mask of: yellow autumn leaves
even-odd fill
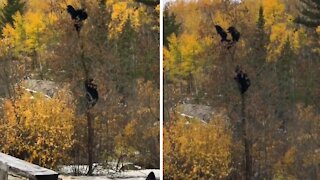
[[[6,24],[3,30],[3,38],[4,46],[10,47],[14,47],[15,53],[24,52],[30,52],[35,50],[39,50],[44,49],[45,45],[44,41],[48,34],[48,28],[49,22],[52,23],[56,22],[58,20],[57,15],[51,14],[46,17],[45,18],[41,12],[33,12],[29,11],[22,16],[19,12],[14,15],[13,20],[14,18],[14,25]]]
[[[250,0],[244,1],[239,5],[235,6],[228,6],[227,3],[215,1],[200,1],[196,3],[191,3],[177,2],[169,8],[177,17],[177,21],[182,24],[184,30],[178,35],[173,35],[169,38],[170,46],[164,49],[164,65],[166,70],[174,76],[180,76],[190,72],[190,65],[192,57],[195,57],[198,53],[210,51],[211,55],[217,55],[217,51],[212,50],[220,44],[220,39],[216,34],[214,27],[216,23],[226,29],[230,26],[236,26],[242,35],[238,43],[238,47],[243,51],[248,48],[249,43],[252,32],[248,28],[255,29],[256,23],[258,19],[258,12],[260,5],[263,6],[265,22],[264,29],[267,35],[268,43],[264,45],[267,50],[267,61],[272,62],[277,61],[284,50],[286,44],[289,44],[291,49],[294,53],[298,51],[303,43],[306,43],[305,33],[304,29],[295,25],[293,21],[294,17],[285,10],[285,5],[279,0],[264,0],[259,3]],[[195,63],[204,63],[198,58],[193,60]],[[213,10],[209,8],[217,8]],[[247,52],[243,52],[244,56]],[[211,49],[207,46],[212,47]]]
[[[130,7],[130,2],[132,5],[133,1],[108,1],[107,4],[112,7],[112,13],[111,15],[112,23],[109,24],[109,27],[112,33],[109,35],[112,37],[116,36],[121,32],[123,31],[129,20],[133,27],[133,28],[137,29],[141,24],[139,21],[139,16],[141,12],[141,10],[139,13],[139,9],[135,9],[134,7]]]
[[[189,121],[183,118],[179,118],[164,127],[164,172],[166,176],[175,179],[197,179],[200,177],[204,179],[223,179],[230,173],[231,153],[231,132],[228,123],[222,118],[215,118],[210,121],[210,123],[206,124],[196,120]]]
[[[3,137],[1,142],[0,151],[11,154],[15,154],[20,158],[37,164],[41,166],[50,167],[55,167],[59,164],[66,162],[69,156],[67,154],[73,144],[73,140],[75,116],[74,110],[67,105],[67,98],[62,93],[55,98],[49,99],[40,94],[38,94],[31,96],[29,92],[23,92],[15,101],[7,100],[4,105],[4,111],[5,115],[0,124],[0,137]]]
[[[108,27],[109,27],[110,33],[110,38],[117,38],[119,34],[125,30],[127,22],[131,24],[129,25],[136,31],[138,31],[140,27],[144,24],[149,24],[155,19],[148,15],[147,11],[147,7],[139,5],[139,4],[132,0],[107,0],[106,3],[108,7],[112,7],[111,17],[111,21]],[[159,5],[155,10],[155,11],[159,12]]]
[[[183,34],[179,37],[173,34],[169,39],[170,43],[169,45],[169,49],[164,48],[164,55],[165,59],[164,63],[165,67],[168,71],[170,76],[173,77],[175,76],[184,77],[188,76],[191,73],[197,70],[198,66],[197,55],[202,52],[203,52],[204,48],[202,46],[197,40],[196,36],[192,34]]]
[[[267,46],[268,52],[268,61],[277,61],[277,59],[281,54],[284,49],[285,45],[290,41],[290,47],[295,53],[300,48],[300,44],[303,43],[304,38],[303,40],[304,30],[300,29],[294,25],[293,21],[294,17],[290,14],[286,13],[284,4],[283,4],[278,0],[264,0],[263,3],[265,18],[266,23],[265,26],[267,30],[271,29],[269,40],[271,40]]]
[[[54,31],[50,25],[59,24],[58,22],[70,17],[66,12],[65,8],[65,3],[58,3],[58,6],[53,6],[53,4],[48,1],[38,2],[40,1],[30,1],[28,4],[28,11],[21,15],[20,13],[16,13],[13,18],[14,20],[14,25],[6,24],[2,34],[4,38],[1,44],[2,49],[9,49],[5,47],[15,47],[16,51],[22,52],[36,50],[44,48],[45,44],[43,43],[48,36],[53,35],[49,33]],[[138,32],[141,26],[145,25],[156,26],[151,28],[159,29],[159,25],[154,25],[156,20],[151,14],[147,7],[132,0],[124,1],[106,0],[106,6],[111,14],[111,18],[105,33],[109,32],[109,39],[117,38],[125,29],[128,22],[132,29]],[[159,14],[159,6],[151,11],[153,11]],[[68,2],[70,3],[81,5],[72,1]],[[63,11],[64,18],[60,18]]]

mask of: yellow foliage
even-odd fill
[[[314,51],[320,53],[320,47],[319,49],[320,42],[319,37],[317,41],[318,47],[314,49]],[[316,29],[317,35],[320,36],[320,27],[319,25]]]
[[[124,154],[128,156],[130,156],[134,154],[136,150],[132,145],[130,144],[136,141],[132,141],[135,136],[138,123],[138,121],[137,120],[133,120],[129,122],[122,133],[115,137],[116,147],[116,152],[118,155],[122,155]]]
[[[319,140],[320,128],[320,116],[312,106],[306,106],[302,104],[297,104],[297,114],[298,118],[297,123],[293,127],[289,127],[288,131],[289,131],[288,137],[292,137],[291,142],[293,145],[287,149],[283,156],[281,156],[273,168],[275,172],[275,179],[297,179],[297,174],[303,175],[300,177],[304,177],[306,172],[316,166],[320,163],[320,153],[318,144]]]
[[[273,25],[271,29],[270,42],[267,48],[268,50],[268,60],[271,61],[276,61],[276,58],[280,56],[284,47],[287,42],[289,38],[289,35],[286,28],[286,24],[284,23],[278,23],[280,24]]]
[[[182,77],[186,77],[191,73],[192,73],[197,70],[197,65],[199,64],[199,60],[195,57],[204,51],[202,46],[195,35],[185,33],[178,37],[174,34],[171,35],[168,39],[170,43],[169,48],[170,49],[164,48],[164,66],[166,71],[168,71],[170,76],[173,77],[178,76]]]
[[[0,125],[1,132],[0,133],[3,138],[2,141],[1,151],[37,164],[47,167],[54,167],[68,159],[67,153],[73,144],[73,140],[72,136],[74,131],[73,124],[75,119],[74,110],[66,105],[66,97],[62,94],[58,97],[50,99],[38,94],[33,97],[27,92],[21,94],[21,97],[14,102],[9,100],[6,101],[4,105],[5,118]]]
[[[31,12],[45,12],[50,10],[51,6],[52,3],[50,1],[46,0],[42,1],[36,0],[28,0],[27,4],[29,9],[33,11]]]
[[[320,26],[318,26],[316,30],[317,33],[320,34]]]
[[[205,124],[199,121],[193,121],[189,122],[184,119],[179,119],[172,124],[168,125],[164,130],[164,175],[170,179],[223,179],[230,173],[231,151],[231,133],[224,119],[214,118],[209,124]]]
[[[125,135],[125,136],[129,137],[133,135],[134,135],[134,131],[135,131],[137,124],[138,126],[138,121],[136,120],[131,121],[127,126],[126,126],[124,131]]]
[[[285,5],[278,0],[265,0],[263,2],[265,22],[265,27],[270,30],[269,44],[267,46],[268,54],[267,61],[275,61],[279,58],[282,53],[287,42],[290,42],[290,48],[294,51],[292,52],[297,52],[300,48],[303,41],[302,37],[305,33],[303,29],[296,29],[293,21],[294,17],[290,15],[285,12]]]
[[[284,18],[285,12],[285,5],[278,0],[263,0],[263,4],[265,17],[266,26],[271,26],[280,21]]]
[[[134,108],[132,112],[128,111],[129,117],[131,118],[117,134],[115,141],[116,156],[121,156],[125,155],[127,159],[132,158],[136,161],[142,161],[146,164],[152,165],[156,168],[159,164],[159,156],[154,155],[160,153],[159,134],[160,127],[159,118],[159,91],[151,81],[146,81],[141,79],[137,81],[136,90],[136,99],[134,102]]]
[[[295,177],[294,176],[290,174],[290,171],[294,165],[297,151],[295,147],[291,147],[285,154],[284,157],[283,157],[276,163],[274,167],[275,171],[274,179],[295,179]]]
[[[57,16],[51,13],[46,18],[42,12],[38,11],[26,11],[23,17],[18,11],[13,17],[14,21],[14,25],[7,24],[3,29],[3,42],[7,45],[5,46],[14,47],[14,51],[17,53],[24,52],[30,53],[31,52],[41,50],[45,48],[45,43],[44,43],[46,36],[44,35],[48,34],[49,29],[48,28],[49,23],[53,23],[58,20]]]
[[[289,165],[293,164],[295,161],[296,149],[294,148],[292,148],[288,150],[285,155],[283,159],[283,163]]]
[[[0,50],[0,55],[4,55],[10,51],[11,49],[15,47],[15,43],[18,38],[19,38],[18,34],[13,27],[12,27],[8,24],[6,24],[6,25],[3,29],[2,35],[5,37],[2,39],[1,40],[0,46],[1,52]]]
[[[109,26],[109,34],[110,38],[117,38],[123,31],[126,25],[129,21],[132,28],[137,32],[142,24],[150,22],[151,20],[148,15],[146,9],[146,7],[141,6],[137,7],[137,3],[136,3],[132,0],[125,1],[123,0],[119,1],[109,0],[105,3],[107,3],[107,7],[111,7],[111,21],[108,26]]]
[[[217,11],[214,16],[215,22],[215,23],[220,25],[222,28],[226,29],[231,26],[229,25],[231,24],[224,13],[220,11]]]

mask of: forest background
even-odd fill
[[[164,179],[301,179],[320,179],[320,148],[319,139],[320,132],[319,85],[319,68],[320,2],[315,0],[244,0],[240,1],[222,0],[212,0],[186,1],[179,0],[166,3],[164,14],[164,144]],[[177,110],[181,104],[203,105],[212,107],[215,112],[208,124],[194,118],[186,117]],[[229,26],[234,26],[241,34],[240,40],[228,49],[216,32],[215,25],[219,25],[226,30]],[[237,64],[241,67],[248,76],[251,82],[251,86],[243,96],[239,93],[238,85],[234,78]]]
[[[124,162],[131,162],[144,168],[159,168],[160,164],[159,137],[159,23],[159,1],[149,3],[145,1],[121,0],[83,0],[79,1],[71,0],[46,0],[42,1],[34,0],[0,0],[0,31],[1,35],[0,44],[0,90],[1,104],[0,123],[0,151],[45,167],[57,169],[59,165],[72,165],[89,164],[88,175],[93,173],[93,163],[98,163],[107,168],[120,170]],[[99,97],[98,103],[92,108],[87,109],[84,83],[87,78],[92,78],[98,87]],[[83,7],[88,15],[78,36],[74,27],[74,23],[66,10],[67,5],[71,5],[78,9]],[[49,97],[44,93],[26,91],[26,83],[34,79],[41,84],[53,84],[53,96]]]

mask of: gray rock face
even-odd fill
[[[176,110],[180,115],[185,116],[191,118],[195,118],[200,120],[204,122],[204,123],[208,123],[214,116],[215,113],[213,108],[210,106],[203,105],[197,104],[179,104],[178,106],[177,104]]]
[[[42,93],[46,96],[52,98],[54,95],[58,90],[58,86],[54,81],[40,80],[29,79],[27,80],[22,81],[22,87],[28,91],[32,93]]]
[[[226,112],[223,108],[214,108],[211,106],[204,105],[198,104],[179,104],[175,107],[174,111],[182,116],[197,120],[199,120],[204,123],[206,124],[208,123],[215,118],[219,117],[220,118],[224,119],[227,123],[230,120]]]

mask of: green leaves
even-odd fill
[[[177,23],[175,14],[174,13],[170,13],[167,9],[164,10],[163,25],[163,43],[168,49],[169,42],[168,38],[169,38],[171,34],[173,34],[178,35],[178,34],[180,31],[181,24],[179,23]]]
[[[0,32],[2,32],[2,28],[8,23],[8,24],[13,25],[14,24],[14,20],[13,16],[18,12],[22,15],[26,2],[24,2],[20,0],[7,0],[7,2],[6,4],[0,12]]]

